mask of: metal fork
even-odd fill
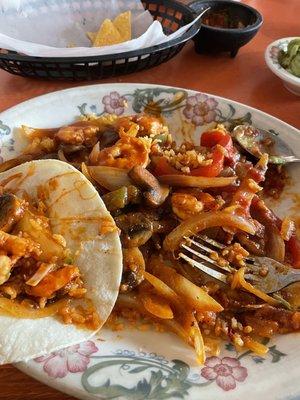
[[[295,270],[279,262],[267,257],[262,257],[252,256],[250,257],[245,257],[246,270],[245,279],[255,287],[268,294],[273,293],[287,286],[292,283],[300,281],[300,271]],[[204,235],[199,235],[192,238],[184,237],[185,241],[181,245],[182,250],[179,254],[179,257],[187,262],[194,267],[199,269],[214,278],[224,283],[228,284],[228,274],[235,272],[236,268],[230,264],[222,266],[216,261],[209,257],[211,254],[216,252],[220,255],[222,248],[223,250],[226,246]]]

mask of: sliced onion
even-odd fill
[[[285,243],[277,227],[270,224],[266,226],[265,232],[266,244],[265,248],[266,252],[266,256],[280,262],[283,262],[285,258]]]
[[[46,263],[41,263],[41,264],[38,269],[31,278],[29,278],[26,282],[26,284],[30,286],[34,286],[38,285],[45,276],[54,269],[55,265],[56,264]]]
[[[241,216],[236,215],[225,211],[213,211],[211,212],[203,212],[191,217],[184,221],[172,231],[167,235],[163,243],[164,250],[169,251],[174,251],[178,249],[182,240],[184,236],[190,237],[207,228],[221,226],[221,227],[236,228],[243,231],[253,235],[255,234],[255,228],[252,222],[248,220]]]
[[[295,222],[288,217],[285,217],[282,221],[280,232],[281,237],[286,241],[289,241],[293,235],[294,233],[295,235],[296,229]]]
[[[100,145],[98,141],[93,147],[93,148],[89,156],[89,162],[93,165],[97,165],[98,160],[98,156],[100,152]]]
[[[223,308],[220,304],[205,291],[203,289],[176,272],[173,268],[167,266],[161,261],[157,263],[154,272],[158,277],[160,279],[173,290],[177,293],[182,303],[183,307],[192,309],[200,312],[207,311],[221,312]]]
[[[139,296],[140,300],[147,311],[151,314],[160,319],[173,319],[174,315],[172,310],[168,302],[163,297],[156,294],[146,292],[142,290],[139,294]]]
[[[255,287],[245,280],[244,276],[245,272],[245,267],[241,267],[238,271],[234,273],[231,288],[232,286],[232,289],[238,288],[242,288],[250,293],[254,294],[257,297],[261,299],[267,303],[271,305],[278,305],[278,301],[273,298]]]
[[[34,155],[28,154],[23,154],[25,155],[20,155],[19,157],[8,160],[0,164],[0,173],[19,165],[28,161],[30,161],[34,159],[35,158]]]
[[[214,178],[206,177],[195,176],[181,175],[163,175],[158,177],[159,181],[163,183],[171,186],[186,187],[195,187],[204,189],[206,188],[219,187],[223,187],[228,186],[235,182],[237,176],[229,177],[212,177]]]
[[[22,131],[29,140],[32,140],[33,138],[37,138],[52,137],[58,132],[59,128],[34,128],[24,125],[21,126]]]
[[[132,182],[128,176],[128,170],[111,167],[105,166],[88,166],[87,168],[90,175],[99,185],[110,191],[116,190],[124,186],[128,186],[132,185]]]
[[[57,153],[58,155],[58,157],[60,161],[65,161],[63,162],[69,163],[69,162],[65,156],[63,150],[61,149],[59,149]]]
[[[261,356],[263,356],[267,354],[269,350],[270,349],[266,346],[252,339],[252,338],[247,337],[243,339],[245,347],[252,351],[252,352]]]
[[[200,328],[196,319],[194,315],[192,321],[193,325],[191,330],[193,341],[194,347],[197,355],[197,359],[200,364],[204,364],[206,357],[205,352],[205,348],[202,334]]]
[[[116,304],[116,307],[120,309],[125,308],[130,308],[136,310],[144,315],[151,316],[153,320],[158,321],[154,316],[150,314],[146,311],[141,303],[137,298],[137,297],[130,293],[125,294],[119,294]],[[187,343],[193,347],[193,342],[191,338],[184,328],[174,319],[165,319],[159,321],[159,322],[165,326],[171,331],[178,335],[180,337]]]
[[[81,164],[81,171],[86,178],[95,186],[96,184],[95,180],[92,178],[88,170],[88,166],[83,162]]]
[[[153,275],[145,271],[144,274],[144,278],[154,287],[157,292],[158,293],[176,305],[180,304],[180,299],[176,292],[160,279]]]
[[[173,332],[191,346],[193,346],[193,340],[179,322],[178,322],[174,319],[171,319],[167,320],[162,320],[163,325],[165,325],[169,330]]]
[[[28,319],[37,319],[52,316],[58,313],[60,309],[61,309],[67,305],[68,300],[64,299],[60,300],[53,304],[41,309],[30,308],[30,307],[23,305],[14,300],[12,300],[5,298],[0,298],[0,315],[9,315],[17,318]]]

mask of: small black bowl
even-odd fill
[[[197,14],[199,14],[209,7],[211,8],[208,12],[227,9],[231,18],[236,18],[244,24],[245,28],[221,28],[209,26],[202,23],[199,33],[193,38],[195,45],[195,49],[197,53],[212,52],[230,52],[231,57],[235,57],[240,47],[246,45],[257,33],[263,22],[262,15],[255,9],[245,4],[239,3],[235,1],[225,0],[197,0],[187,5]]]

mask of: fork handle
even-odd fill
[[[294,156],[281,156],[283,157],[279,157],[281,158],[287,163],[299,162],[300,160],[298,157]]]
[[[285,282],[285,286],[287,286],[291,284],[296,282],[300,282],[300,270],[291,269],[291,270],[283,279],[284,284]]]

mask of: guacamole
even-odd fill
[[[287,49],[287,51],[283,51],[283,50],[279,53],[278,60],[281,66],[296,77],[300,77],[300,38],[296,38],[289,42]]]

